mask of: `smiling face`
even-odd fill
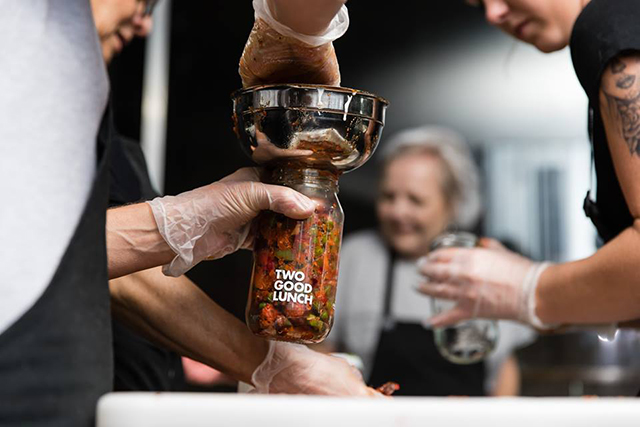
[[[466,0],[471,4],[484,7],[486,20],[491,24],[501,29],[508,34],[534,46],[543,52],[551,52],[559,50],[567,46],[569,42],[573,26],[581,11],[590,0]]]
[[[377,203],[377,211],[381,232],[386,241],[401,255],[408,258],[416,258],[426,254],[433,239],[443,232],[452,219],[452,210],[443,190],[444,171],[440,158],[431,153],[410,151],[391,161],[385,168],[382,176]]]
[[[92,9],[97,30],[100,40],[104,58],[107,63],[126,46],[135,36],[144,37],[148,35],[151,29],[152,21],[151,16],[144,16],[144,10],[146,5],[146,1],[136,0],[91,0]]]

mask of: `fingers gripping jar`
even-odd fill
[[[434,340],[437,348],[442,356],[451,362],[459,364],[469,364],[481,361],[495,348],[499,336],[498,325],[495,320],[483,319],[470,319],[451,326],[434,329]],[[458,232],[445,234],[436,238],[431,246],[431,250],[454,247],[477,247],[478,240],[476,236],[470,233]],[[434,315],[453,309],[457,303],[453,301],[432,298],[432,310]]]
[[[254,264],[246,313],[247,324],[254,334],[270,339],[300,343],[319,343],[327,337],[333,324],[338,275],[339,253],[342,235],[344,215],[337,197],[338,187],[338,174],[337,170],[283,165],[268,170],[266,182],[290,187],[314,200],[317,206],[311,217],[305,220],[294,220],[271,211],[263,211],[256,220],[254,248]]]

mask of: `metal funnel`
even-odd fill
[[[232,93],[234,128],[244,151],[258,164],[267,164],[275,161],[290,160],[313,164],[330,164],[342,172],[353,170],[365,163],[373,153],[380,139],[388,103],[385,99],[362,91],[340,87],[296,84],[288,85],[279,84],[252,87]]]

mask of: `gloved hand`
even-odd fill
[[[500,246],[494,241],[482,248],[448,248],[435,251],[419,261],[419,270],[428,279],[418,287],[419,292],[432,297],[453,300],[457,302],[455,307],[430,319],[430,324],[434,327],[446,326],[471,318],[511,319],[527,323],[539,329],[547,329],[554,326],[544,324],[535,313],[535,293],[540,276],[549,263],[535,263]]]
[[[274,341],[270,341],[269,351],[263,362],[257,367],[252,376],[252,382],[258,393],[269,394],[309,394],[347,396],[365,396],[384,397],[380,393],[371,388],[366,386],[359,371],[343,359],[314,351],[303,345]]]
[[[253,237],[249,234],[251,221],[262,210],[271,210],[288,216],[295,219],[304,219],[311,215],[315,208],[315,203],[304,195],[284,186],[269,185],[259,182],[259,171],[253,168],[243,168],[219,181],[203,187],[174,196],[160,197],[148,202],[151,207],[159,232],[176,255],[171,263],[163,267],[164,275],[178,277],[202,260],[220,258],[241,248],[250,248]]]
[[[255,23],[247,41],[240,62],[239,71],[244,87],[266,84],[285,83],[300,83],[334,85],[340,85],[340,74],[337,60],[332,41],[342,36],[347,30],[349,23],[348,11],[341,0],[299,0],[295,1],[269,0],[254,0]]]

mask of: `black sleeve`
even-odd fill
[[[139,202],[152,199],[158,195],[151,184],[143,152],[138,142],[126,138],[119,134],[114,130],[111,135],[110,192],[110,207],[119,206],[125,204]]]
[[[574,25],[570,44],[573,63],[578,78],[589,98],[592,102],[598,100],[601,76],[609,62],[619,54],[630,51],[640,51],[640,0],[592,0],[585,8]]]

